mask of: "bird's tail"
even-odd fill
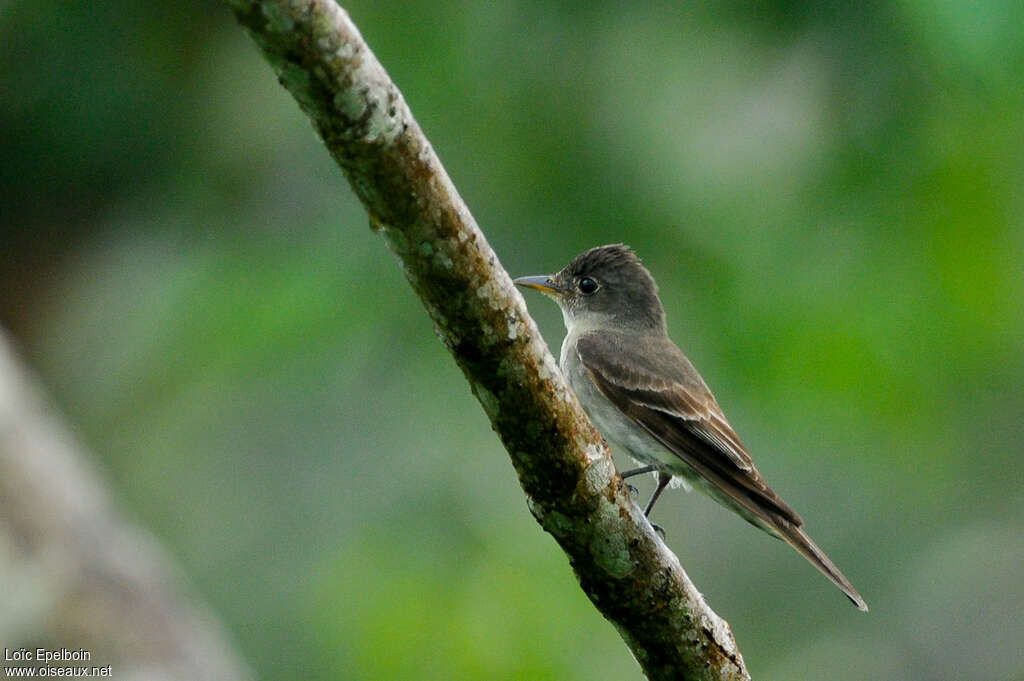
[[[800,527],[788,523],[782,528],[777,527],[776,531],[782,539],[792,546],[834,583],[854,604],[861,611],[869,611],[866,603],[851,583],[825,554]]]

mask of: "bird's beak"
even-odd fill
[[[565,292],[551,280],[550,276],[544,275],[539,276],[528,276],[515,279],[513,283],[523,287],[535,289],[549,296],[556,296]]]

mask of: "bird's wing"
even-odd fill
[[[797,526],[802,525],[802,520],[764,481],[754,466],[750,455],[725,417],[712,394],[694,367],[667,337],[639,339],[612,339],[603,334],[586,334],[577,339],[576,350],[583,365],[596,385],[609,400],[670,451],[729,497],[756,516],[776,527],[780,518]]]

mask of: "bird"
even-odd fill
[[[643,511],[648,520],[656,501],[670,482],[696,487],[761,530],[789,544],[837,586],[859,610],[868,611],[867,604],[852,584],[806,533],[803,519],[766,483],[699,372],[668,335],[664,309],[656,282],[630,247],[620,243],[586,249],[556,274],[516,278],[514,284],[539,291],[554,300],[561,310],[567,332],[561,348],[559,366],[587,414],[613,450],[625,453],[641,466],[621,474],[622,479],[645,473],[656,474],[657,486]]]

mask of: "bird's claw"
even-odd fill
[[[663,527],[653,522],[649,521],[652,528],[655,532],[661,536],[662,540],[667,540],[666,533]]]

